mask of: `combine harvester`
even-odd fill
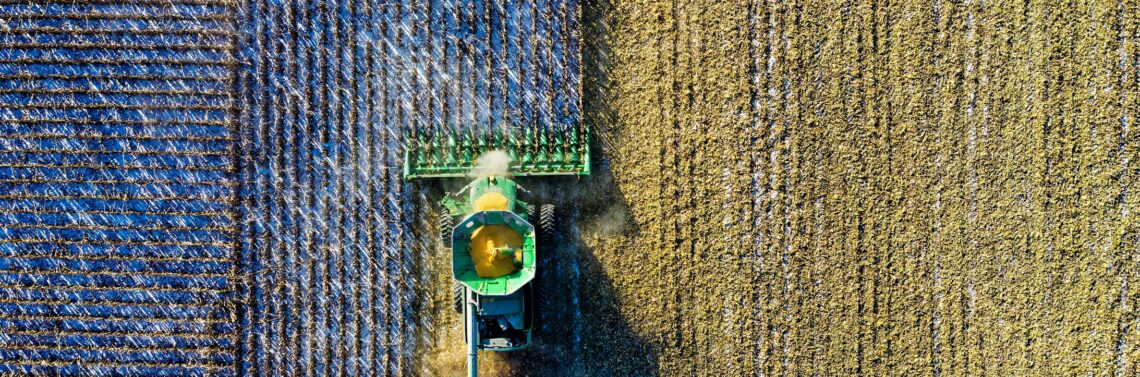
[[[554,249],[555,209],[551,204],[535,205],[535,198],[513,179],[517,177],[550,176],[588,176],[591,170],[589,129],[579,124],[580,97],[578,35],[579,8],[577,0],[553,1],[508,0],[497,2],[432,2],[430,23],[433,49],[429,91],[420,98],[426,110],[405,135],[404,178],[463,178],[472,180],[465,187],[442,198],[440,225],[442,246],[450,250],[455,310],[463,315],[469,375],[477,376],[477,351],[517,351],[531,345],[533,331],[543,309],[542,286],[547,286],[540,269]]]
[[[509,169],[505,171],[483,172],[459,192],[447,194],[440,203],[443,211],[440,222],[442,244],[451,250],[455,310],[463,315],[470,376],[477,376],[477,350],[508,351],[522,349],[530,344],[541,294],[535,283],[539,257],[553,249],[554,206],[549,204],[537,206],[520,199],[529,193],[510,178],[515,176],[590,175],[589,132],[543,133],[527,130],[519,138],[508,131],[465,135],[453,133],[413,134],[408,141],[405,157],[405,178],[467,177],[478,169],[480,157],[496,155],[509,158]]]

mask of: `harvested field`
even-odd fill
[[[1140,9],[1136,2],[994,3],[969,2],[871,2],[623,1],[587,6],[587,34],[586,121],[597,126],[604,162],[594,183],[609,191],[605,200],[585,205],[577,226],[580,233],[582,354],[575,364],[588,375],[905,374],[1136,374],[1140,365],[1140,319],[1137,315],[1138,237],[1135,157],[1140,143],[1135,124],[1140,80]],[[616,231],[607,223],[620,214],[629,222]],[[610,328],[629,328],[628,335],[613,338]]]
[[[558,279],[580,299],[561,312],[555,333],[542,339],[556,347],[538,347],[499,364],[505,375],[775,375],[779,374],[964,375],[1088,374],[1135,375],[1140,369],[1139,265],[1135,156],[1140,143],[1135,124],[1140,90],[1140,4],[1129,2],[1001,3],[963,2],[873,2],[623,1],[584,4],[584,121],[596,128],[602,162],[583,190],[605,196],[584,195],[569,234],[579,246],[559,259],[580,269],[558,272]]]

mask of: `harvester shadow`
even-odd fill
[[[598,256],[620,254],[622,250],[595,250],[586,239],[637,234],[639,226],[630,218],[628,201],[615,182],[606,153],[611,143],[621,137],[615,110],[609,106],[618,92],[609,90],[609,15],[613,15],[613,6],[608,0],[582,2],[582,88],[584,123],[592,128],[592,175],[587,178],[524,179],[520,183],[531,189],[540,203],[554,203],[559,213],[556,247],[539,266],[552,273],[541,276],[545,294],[552,298],[550,308],[541,316],[535,341],[527,350],[504,354],[504,359],[510,366],[511,376],[652,376],[658,373],[658,356],[653,345],[638,335],[622,315],[623,298]]]
[[[608,167],[603,160],[596,168],[592,177],[525,180],[519,182],[532,192],[537,202],[555,204],[558,215],[554,246],[540,255],[540,285],[549,306],[540,311],[535,337],[531,346],[524,350],[502,354],[501,359],[512,376],[653,375],[657,372],[657,359],[652,347],[631,328],[621,314],[622,300],[596,253],[608,252],[591,248],[583,238],[583,233],[595,236],[636,232],[637,228],[627,217],[627,206],[624,196],[614,188]]]

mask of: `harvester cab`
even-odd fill
[[[554,250],[555,208],[552,204],[535,205],[522,199],[530,194],[511,177],[567,175],[590,175],[589,135],[572,130],[542,133],[526,130],[518,134],[508,132],[459,134],[452,132],[414,133],[408,137],[405,152],[405,178],[468,178],[473,180],[459,191],[447,194],[440,202],[441,245],[450,250],[453,280],[452,293],[456,312],[463,315],[469,375],[477,375],[477,350],[510,351],[528,347],[540,306],[542,291],[536,283],[540,274],[538,261]],[[484,166],[488,156],[494,161],[495,167]]]

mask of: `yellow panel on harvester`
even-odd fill
[[[486,192],[475,201],[474,206],[476,211],[503,211],[508,210],[509,199],[499,192]]]

